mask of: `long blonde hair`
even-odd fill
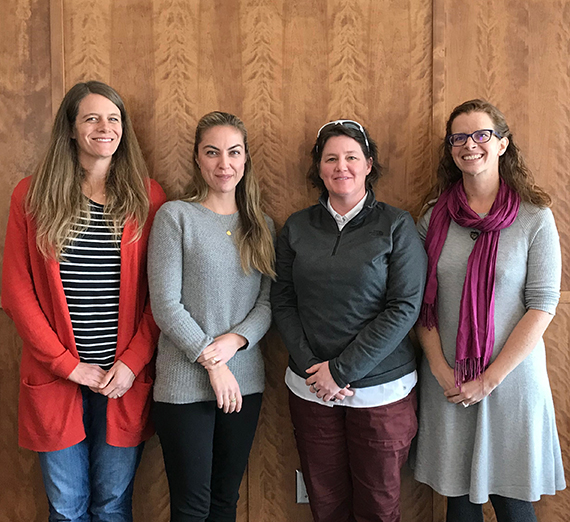
[[[88,199],[82,194],[82,184],[86,174],[79,161],[76,142],[72,138],[80,103],[89,94],[103,95],[120,109],[123,134],[117,150],[113,156],[105,187],[106,199],[105,209],[110,227],[117,239],[127,219],[135,219],[137,230],[134,240],[139,239],[149,211],[148,171],[123,101],[116,91],[102,82],[90,81],[77,84],[67,92],[56,115],[47,152],[33,175],[26,202],[26,209],[34,218],[37,229],[37,248],[46,257],[53,257],[59,261],[69,238],[73,238],[72,226],[78,222],[81,212],[89,213]]]
[[[209,129],[218,126],[229,126],[235,128],[242,134],[246,155],[246,160],[243,177],[236,187],[236,201],[239,213],[240,226],[236,238],[242,267],[245,273],[249,273],[252,268],[271,277],[275,277],[274,265],[275,261],[275,254],[272,236],[262,211],[259,185],[253,170],[247,137],[247,131],[244,124],[237,116],[224,112],[214,111],[203,116],[198,122],[195,135],[194,150],[194,173],[183,199],[190,202],[204,202],[208,195],[209,187],[202,175],[197,160],[199,146],[203,138],[204,133]]]

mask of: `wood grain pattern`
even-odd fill
[[[52,116],[54,119],[65,92],[64,51],[63,5],[63,0],[50,0],[50,47],[51,69],[51,82]]]
[[[570,82],[568,72],[568,42],[570,38],[570,4],[562,0],[490,0],[486,3],[451,0],[97,0],[0,0],[3,16],[0,20],[0,156],[4,167],[0,179],[0,244],[3,239],[12,187],[37,163],[49,136],[52,115],[65,91],[79,80],[99,79],[114,86],[124,96],[151,172],[172,199],[182,193],[191,174],[194,128],[200,116],[212,110],[225,110],[241,116],[248,128],[253,162],[260,179],[266,211],[280,227],[291,213],[316,202],[317,194],[306,179],[310,152],[318,128],[329,119],[353,118],[362,122],[377,142],[385,174],[377,186],[377,198],[414,212],[434,177],[434,170],[447,116],[454,106],[471,97],[486,97],[502,109],[539,183],[554,195],[554,210],[561,238],[564,262],[561,306],[547,334],[548,362],[565,464],[570,465],[569,343],[570,339],[570,200],[566,154],[570,138]],[[258,432],[241,492],[238,522],[311,521],[309,506],[294,504],[297,457],[287,406],[287,391],[282,381],[288,358],[278,335],[272,329],[263,345],[268,380]],[[0,468],[9,472],[0,475],[0,521],[45,521],[47,507],[35,454],[16,448],[17,370],[20,344],[12,324],[0,310],[0,404]],[[134,520],[163,522],[169,519],[168,492],[158,438],[148,441],[135,485]],[[445,500],[415,482],[406,467],[402,479],[402,522],[444,522]],[[540,522],[562,522],[570,508],[570,495],[563,491],[536,504]]]
[[[79,81],[98,80],[111,84],[111,54],[122,52],[117,42],[113,41],[111,17],[113,0],[102,0],[95,2],[91,0],[63,0],[64,16],[64,50],[65,72],[65,85],[66,91]],[[136,56],[130,59],[136,63]]]
[[[0,156],[2,163],[0,182],[0,255],[4,250],[4,240],[11,192],[19,180],[30,173],[41,156],[50,132],[51,120],[51,89],[49,3],[43,0],[1,0],[0,35],[0,115]],[[12,323],[0,309],[0,408],[2,412],[0,416],[0,522],[46,520],[47,510],[37,457],[34,453],[17,448],[17,415],[21,342]]]
[[[18,447],[18,413],[19,365],[21,349],[21,342],[11,321],[4,312],[0,310],[0,324],[2,355],[0,359],[0,396],[2,403],[2,414],[0,418],[0,467],[3,471],[0,475],[0,522],[47,520],[48,512],[38,459],[35,453]]]
[[[159,0],[154,3],[153,21],[156,28],[154,43],[155,66],[154,74],[156,87],[155,113],[161,116],[155,120],[154,141],[155,145],[154,164],[151,166],[154,178],[159,181],[169,197],[173,198],[181,195],[188,183],[192,165],[192,150],[195,125],[200,116],[197,112],[198,73],[199,49],[193,43],[198,39],[199,23],[199,2],[189,2],[185,0]]]

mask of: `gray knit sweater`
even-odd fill
[[[152,312],[161,332],[159,339],[154,394],[155,401],[180,404],[216,399],[206,370],[196,361],[200,354],[218,336],[229,332],[241,335],[248,340],[247,348],[239,350],[227,365],[238,381],[242,395],[262,392],[264,388],[264,365],[258,343],[270,326],[271,316],[269,301],[270,279],[254,270],[247,276],[241,266],[239,252],[233,238],[238,224],[238,213],[227,215],[217,214],[197,203],[174,201],[162,206],[156,215],[149,241],[148,270]],[[272,220],[265,217],[273,234],[275,229]]]

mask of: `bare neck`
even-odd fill
[[[205,207],[218,214],[225,215],[233,214],[238,211],[237,203],[235,196],[235,192],[231,193],[219,193],[210,191],[205,200],[200,203]]]
[[[83,194],[94,202],[105,205],[106,201],[106,181],[110,166],[111,160],[106,161],[94,161],[87,165],[82,162],[82,165],[85,171],[85,177],[82,186]]]
[[[469,206],[475,212],[479,214],[487,214],[490,210],[494,202],[500,187],[500,179],[497,173],[496,178],[490,180],[488,179],[468,177],[464,176],[463,179],[463,183]]]

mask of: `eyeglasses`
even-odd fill
[[[332,125],[334,126],[339,125],[359,131],[363,135],[368,153],[370,150],[369,143],[366,134],[365,130],[361,124],[353,120],[336,120],[327,123],[320,128],[317,134],[317,141],[320,136],[322,130],[327,127]]]
[[[479,144],[485,143],[489,141],[494,134],[498,139],[503,139],[498,133],[491,129],[481,129],[483,130],[478,130],[470,134],[462,133],[458,133],[452,134],[447,136],[446,140],[448,144],[454,147],[464,146],[470,137],[471,137],[474,143]]]

